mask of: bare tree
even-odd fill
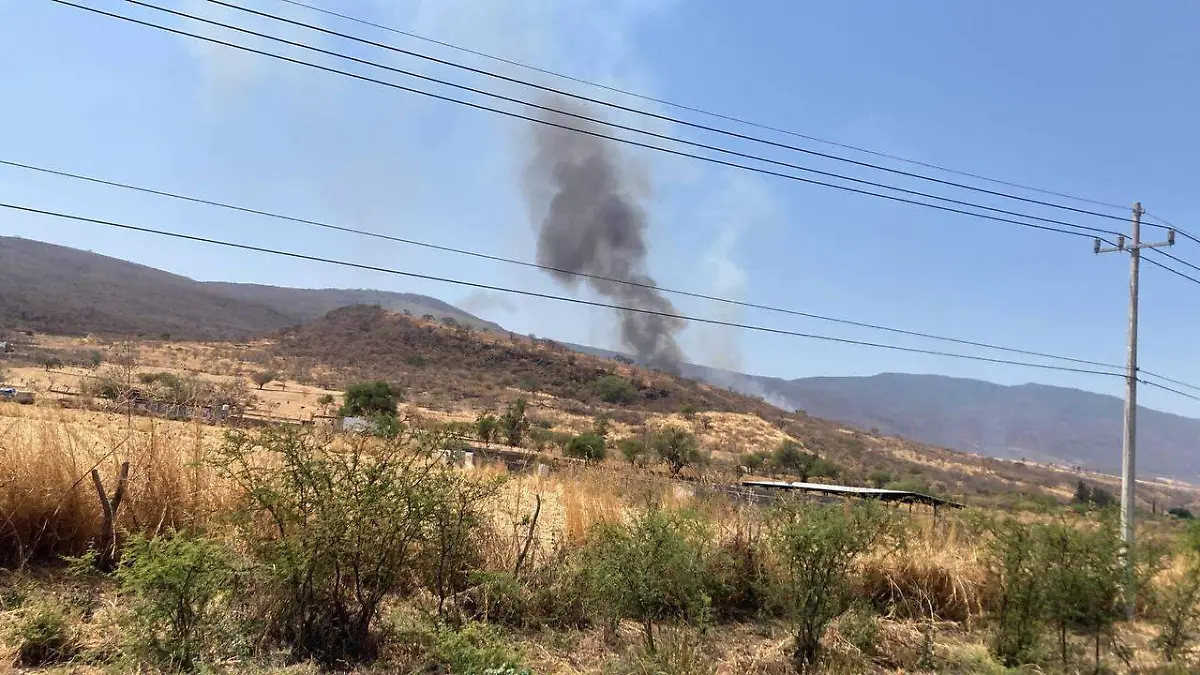
[[[278,376],[277,372],[270,370],[256,372],[249,377],[257,386],[259,390],[262,390],[266,384],[276,380]]]

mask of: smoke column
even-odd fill
[[[648,247],[646,237],[648,222],[640,201],[650,196],[649,183],[640,167],[624,162],[609,140],[539,124],[532,129],[530,154],[524,177],[527,203],[532,219],[538,223],[537,262],[550,267],[650,285],[656,284],[645,270]],[[636,312],[621,311],[618,316],[621,342],[641,360],[651,366],[677,371],[684,357],[675,337],[684,324],[680,319]],[[660,312],[676,313],[672,303],[655,289],[586,278],[588,285],[615,304]],[[576,128],[591,129],[595,126],[585,121],[543,112],[544,119]],[[554,278],[567,287],[576,288],[581,277],[553,271]],[[571,104],[553,97],[546,105],[567,110]]]

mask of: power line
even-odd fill
[[[1149,386],[1164,390],[1178,395],[1187,398],[1197,401],[1200,401],[1200,396],[1189,394],[1167,386],[1152,382],[1147,381],[1143,379],[1139,379],[1138,381]],[[1191,387],[1194,389],[1197,387]]]
[[[687,321],[821,341],[927,355],[1064,372],[1115,377],[1125,377],[1119,373],[934,350],[858,340],[848,338],[801,332],[744,323],[698,317],[676,313],[625,306],[597,301],[468,281],[310,255],[127,224],[1,202],[0,207],[18,211],[94,224],[131,231],[308,261],[335,265],[478,289],[551,300],[574,304],[656,316]]]
[[[944,336],[840,318],[683,290],[575,271],[552,266],[364,230],[208,199],[154,189],[136,185],[22,163],[0,158],[0,165],[8,166],[150,194],[341,232],[364,236],[541,270],[612,283],[655,290],[661,292],[737,306],[911,336],[1019,354],[1120,370],[1123,366],[1102,362],[1004,346],[983,342]]]
[[[1200,280],[1149,257],[1143,257],[1142,260],[1172,273],[1194,283],[1200,284]],[[1165,253],[1163,254],[1179,262],[1185,262],[1171,255]]]
[[[279,0],[285,3],[411,38],[524,69],[634,98],[747,126],[922,167],[1028,191],[1116,209],[1126,209],[1126,206],[1030,186],[890,154],[830,140],[674,102],[523,63],[367,20],[295,0]],[[962,188],[988,192],[978,187],[947,183]],[[1094,215],[1123,219],[1119,217],[1087,212]],[[834,156],[840,161],[853,161],[846,158]],[[1016,199],[1021,197],[1004,194],[1004,196]],[[937,180],[926,176],[918,176],[928,180]],[[889,171],[892,169],[867,165]],[[1061,205],[1053,204],[1057,208],[1068,208]],[[524,83],[530,86],[539,86],[532,83]],[[601,101],[604,105],[616,105]],[[431,58],[422,54],[420,58]],[[798,149],[804,153],[808,149]]]
[[[133,23],[226,46],[237,49],[429,97],[552,127],[680,156],[858,194],[1001,222],[1005,222],[1039,230],[1088,236],[1077,232],[963,210],[829,182],[822,181],[682,151],[558,123],[426,91],[221,40],[73,3],[66,0],[51,0],[54,2]],[[738,157],[940,201],[1093,232],[1120,236],[1119,232],[1018,212],[865,180],[675,137],[533,103],[520,99],[482,90],[290,40],[134,0],[125,0],[133,4],[322,54],[463,90],[535,109],[698,148]]]
[[[1017,196],[912,173],[743,134],[585,96],[454,62],[282,17],[218,0],[207,0],[211,3],[288,24],[501,80],[655,119],[762,144],[937,183],[1017,200],[1125,222],[1126,218]],[[633,132],[744,158],[749,158],[780,166],[875,187],[894,190],[909,194],[1065,226],[1079,227],[1065,221],[1039,217],[917,191],[771,159],[707,144],[694,142],[556,108],[549,107],[385,65],[310,46],[301,42],[292,42],[233,25],[135,0],[125,0],[129,3],[153,9],[316,51],[478,94]]]
[[[1195,385],[1176,379],[1153,373],[1139,368],[1139,374],[1152,377],[1197,391],[1200,391],[1200,386]],[[1158,386],[1151,383],[1147,383],[1153,386]],[[1138,380],[1144,382],[1144,380]]]
[[[1197,271],[1200,271],[1200,267],[1194,264],[1180,258],[1168,252],[1164,251],[1158,251],[1163,255],[1185,266]]]
[[[1200,238],[1174,225],[1166,219],[1151,213],[1147,210],[1146,214],[1160,221],[1163,224],[1150,223],[1151,226],[1167,229],[1172,229],[1176,231],[1176,233],[1196,243],[1200,243]]]

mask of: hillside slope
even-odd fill
[[[416,316],[431,315],[438,319],[449,318],[474,328],[499,332],[504,330],[500,325],[481,319],[443,301],[424,295],[364,289],[302,289],[252,284],[245,284],[222,282],[202,282],[204,287],[236,299],[268,306],[301,322],[313,321],[338,308],[356,305],[377,305],[387,310],[410,313]]]
[[[382,379],[401,385],[408,402],[427,410],[476,414],[481,411],[497,411],[520,396],[529,399],[534,410],[548,406],[590,421],[597,414],[633,428],[644,428],[652,418],[668,417],[695,427],[699,436],[741,417],[721,442],[708,448],[732,459],[746,452],[773,450],[778,441],[770,442],[763,433],[745,433],[753,426],[784,433],[842,467],[839,480],[862,485],[873,475],[951,495],[974,495],[976,499],[1007,503],[1035,493],[1067,497],[1083,474],[1020,462],[1007,462],[879,434],[857,431],[815,415],[785,411],[764,402],[762,398],[644,368],[600,355],[583,354],[548,340],[458,328],[370,306],[341,308],[310,324],[283,329],[272,337],[261,362],[301,374],[326,388],[337,389],[354,382]],[[1145,485],[1141,497],[1146,503],[1179,504],[1181,498],[1164,486]],[[617,399],[604,396],[602,383],[616,378],[629,384],[627,394]],[[1115,490],[1112,478],[1093,476],[1087,478]]]
[[[0,237],[0,269],[4,270],[0,295],[0,320],[4,328],[73,335],[88,333],[169,335],[187,338],[237,338],[295,323],[291,317],[264,305],[235,299],[212,292],[189,278],[98,254],[24,239]]]
[[[421,295],[370,290],[302,289],[218,282],[198,282],[187,277],[82,250],[14,237],[0,237],[0,289],[0,328],[73,335],[90,333],[157,336],[163,334],[185,339],[241,339],[312,320],[338,307],[368,303],[421,316],[427,314],[490,330],[501,328],[434,298]]]
[[[612,398],[639,410],[674,412],[687,405],[703,410],[750,412],[776,416],[782,412],[759,401],[735,392],[632,367],[624,363],[581,354],[550,340],[534,340],[522,335],[484,333],[464,327],[449,327],[378,307],[362,305],[337,309],[316,321],[282,331],[275,349],[278,357],[302,369],[320,370],[323,365],[335,369],[341,381],[330,382],[340,386],[353,381],[378,378],[436,388],[443,396],[456,399],[503,399],[505,390],[514,388],[587,403],[599,403],[602,397],[597,380],[612,374],[625,379],[631,387]]]

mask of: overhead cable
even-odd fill
[[[1124,366],[952,337],[943,336],[813,313],[661,286],[655,284],[615,278],[582,272],[407,238],[242,206],[230,203],[144,187],[0,158],[0,165],[24,169],[221,208],[341,232],[374,238],[446,252],[600,281],[649,289],[670,294],[852,326],[1006,352],[1121,370]]]
[[[743,329],[757,332],[894,351],[1056,371],[1125,378],[1121,373],[934,350],[795,331],[745,323],[699,317],[677,313],[620,305],[599,301],[514,288],[493,284],[475,282],[299,253],[111,221],[15,204],[0,202],[0,208],[64,219],[206,244],[401,276],[435,282],[574,304],[663,317],[691,322]]]
[[[679,156],[857,194],[1046,231],[1088,237],[1085,233],[955,208],[849,186],[812,179],[759,167],[686,152],[672,148],[606,134],[553,121],[484,105],[266,51],[106,11],[64,0],[50,0],[53,2],[136,24],[352,78],[436,99],[539,124]],[[571,117],[628,131],[757,161],[879,186],[884,189],[931,198],[937,200],[1039,221],[1056,223],[1078,230],[1120,236],[1118,232],[1001,209],[853,178],[694,142],[561,110],[413,73],[374,62],[235,26],[132,0],[128,2],[262,38],[382,69],[459,88],[567,117]]]
[[[1046,201],[937,178],[923,174],[907,171],[754,136],[587,96],[557,88],[422,53],[348,34],[274,14],[253,9],[221,0],[206,0],[213,4],[368,45],[500,80],[521,85],[626,112],[730,137],[894,174],[1013,200],[1099,217],[1123,221],[1125,217]],[[383,26],[288,0],[283,1],[375,27]],[[688,108],[654,99],[655,102],[678,108]],[[716,117],[725,117],[694,109],[690,110]],[[762,126],[738,120],[732,120],[752,126]],[[144,4],[135,0],[126,0],[135,4]],[[620,91],[626,95],[647,98]],[[790,132],[781,132],[796,136],[801,136]],[[409,36],[413,34],[394,31]],[[578,78],[566,78],[579,82]],[[1102,205],[1123,208],[1111,204]],[[439,41],[444,46],[453,46]],[[558,77],[566,76],[550,73]],[[1046,191],[1024,188],[1040,192]]]

